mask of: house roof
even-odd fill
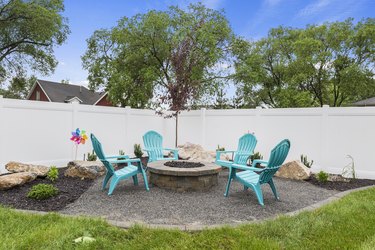
[[[363,100],[353,103],[354,106],[375,106],[375,97],[371,97],[373,98],[370,98]]]
[[[38,79],[37,81],[48,97],[51,102],[60,102],[64,103],[71,99],[75,97],[79,99],[82,104],[93,105],[107,94],[105,93],[100,93],[94,92],[90,90],[83,86],[61,83],[54,82],[41,80]]]

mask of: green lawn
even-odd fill
[[[191,233],[174,230],[162,230],[148,229],[141,227],[134,227],[129,230],[124,230],[108,225],[105,221],[83,218],[76,219],[63,217],[56,214],[50,214],[46,216],[25,214],[4,208],[0,208],[0,249],[136,249],[262,249],[375,249],[375,187],[367,190],[352,193],[338,201],[311,212],[304,212],[296,216],[290,217],[283,216],[277,219],[259,224],[250,224],[234,228],[223,228]],[[72,240],[85,234],[89,233],[97,240],[93,243],[81,244],[74,244]]]

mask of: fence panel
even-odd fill
[[[198,110],[183,112],[179,115],[178,138],[178,145],[188,142],[200,144],[207,150],[215,150],[219,145],[229,150],[237,148],[238,138],[245,133],[254,133],[258,140],[257,150],[267,158],[270,151],[280,140],[287,138],[291,140],[292,145],[288,160],[299,159],[301,154],[307,155],[309,159],[314,160],[313,171],[323,170],[338,173],[350,162],[346,155],[354,157],[355,167],[359,177],[375,179],[375,169],[372,165],[375,161],[375,156],[373,152],[375,148],[375,108],[368,107],[362,108],[336,108],[324,107],[322,108],[276,109],[218,110]],[[105,151],[109,154],[117,154],[120,149],[124,150],[127,154],[133,155],[133,145],[138,142],[143,146],[142,135],[149,130],[155,130],[163,135],[165,147],[174,147],[175,139],[175,118],[165,119],[151,110],[141,110],[128,108],[102,107],[74,104],[53,103],[7,99],[0,97],[0,172],[4,172],[4,165],[11,160],[41,164],[63,166],[70,160],[74,159],[74,145],[69,139],[71,131],[78,127],[87,131],[88,135],[92,132],[102,141]],[[77,158],[82,159],[84,154],[92,150],[90,141],[85,145],[80,145]]]

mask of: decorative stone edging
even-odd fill
[[[200,231],[206,229],[211,229],[223,227],[235,227],[247,224],[260,223],[266,221],[275,219],[281,215],[277,215],[262,220],[246,221],[237,223],[225,224],[202,225],[176,224],[177,225],[169,224],[149,224],[141,222],[128,222],[113,220],[109,220],[105,219],[110,225],[125,229],[128,229],[136,225],[140,225],[147,228],[154,229],[175,229],[183,231]],[[333,202],[338,200],[352,192],[360,191],[368,189],[375,187],[375,184],[370,186],[362,187],[341,192],[334,195],[324,200],[318,202],[312,205],[299,209],[295,211],[282,214],[289,216],[294,216],[299,214],[305,211],[311,211]],[[81,215],[72,215],[64,214],[57,212],[48,212],[32,210],[14,209],[15,211],[32,214],[46,215],[50,213],[57,213],[63,217],[76,218],[97,218],[102,219],[104,218]]]

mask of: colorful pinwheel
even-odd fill
[[[88,138],[86,134],[86,131],[84,130],[81,131],[78,127],[75,132],[74,130],[72,133],[72,137],[69,139],[77,144],[76,145],[82,144],[86,144],[85,143]]]
[[[78,128],[70,134],[72,134],[72,137],[69,139],[74,142],[76,147],[75,152],[75,160],[77,159],[77,155],[78,147],[79,144],[85,144],[85,143],[88,138],[85,130],[81,130]]]

